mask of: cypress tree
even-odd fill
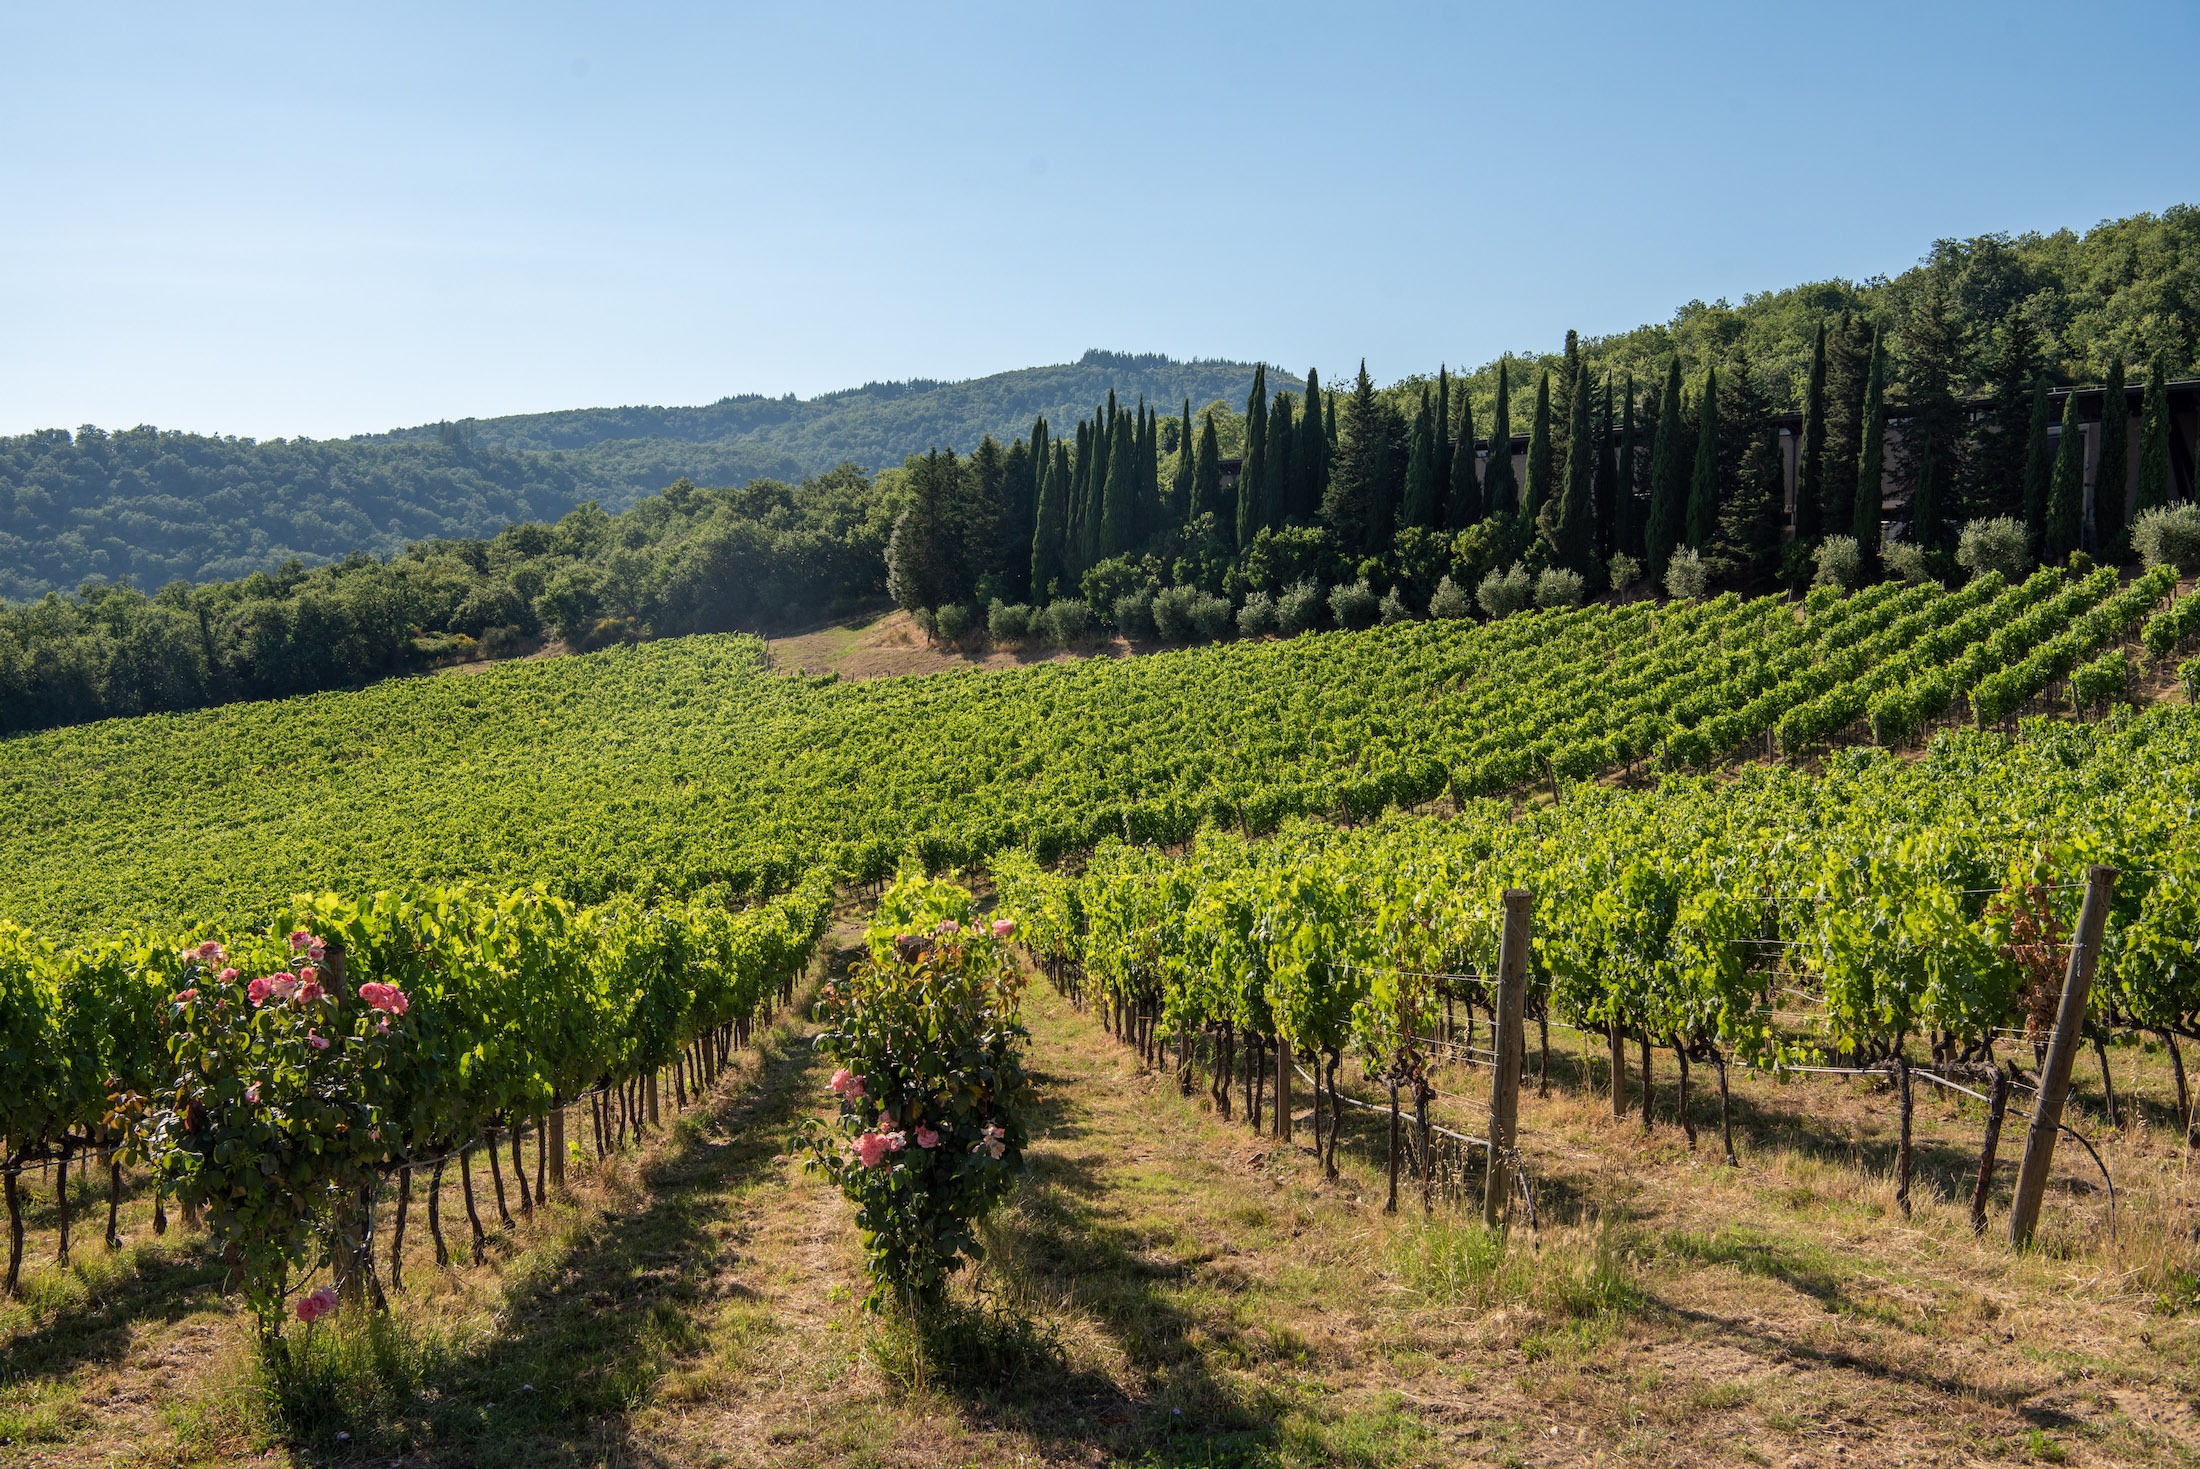
[[[1234,545],[1235,529],[1234,515],[1227,513],[1222,501],[1219,444],[1212,409],[1205,413],[1195,456],[1190,503],[1190,518],[1195,520],[1204,513],[1216,516],[1217,530],[1225,544]]]
[[[1517,476],[1512,462],[1509,378],[1509,360],[1501,359],[1487,463],[1482,480],[1482,503],[1487,514],[1515,514],[1519,509]]]
[[[1265,461],[1266,482],[1261,500],[1263,525],[1279,529],[1288,516],[1293,482],[1292,458],[1297,436],[1294,418],[1294,399],[1287,393],[1279,391],[1274,397],[1268,418],[1268,445]]]
[[[1929,436],[1923,440],[1908,509],[1910,540],[1927,551],[1941,550],[1949,540],[1944,505],[1943,482],[1948,476],[1935,461],[1933,441]]]
[[[1238,545],[1248,546],[1264,523],[1264,496],[1266,489],[1267,405],[1264,365],[1257,365],[1248,401],[1244,452],[1237,484],[1236,522]]]
[[[1326,441],[1322,461],[1325,476],[1333,473],[1337,458],[1340,439],[1336,411],[1336,398],[1333,392],[1324,395],[1325,437]]]
[[[1719,503],[1718,491],[1719,417],[1716,370],[1715,366],[1707,368],[1698,417],[1698,438],[1690,481],[1686,520],[1686,543],[1690,548],[1702,551],[1710,549],[1717,534]]]
[[[1522,507],[1522,518],[1532,526],[1541,520],[1552,498],[1551,377],[1547,369],[1540,374],[1526,459],[1526,492]]]
[[[1288,519],[1310,524],[1318,519],[1322,500],[1328,484],[1329,441],[1323,425],[1324,397],[1316,370],[1310,367],[1306,377],[1306,410],[1299,418],[1298,440],[1292,454],[1292,490],[1288,512]]]
[[[1451,438],[1450,391],[1447,367],[1440,364],[1434,420],[1434,438],[1437,450],[1435,479],[1439,502],[1449,490],[1452,452]]]
[[[2043,372],[2033,378],[2031,407],[2028,415],[2022,485],[2023,516],[2026,527],[2029,554],[2036,562],[2045,555],[2047,508],[2052,475],[2053,454],[2050,411],[2051,405],[2050,386]]]
[[[1796,538],[1806,543],[1816,541],[1823,532],[1824,463],[1826,430],[1826,330],[1822,318],[1817,325],[1805,394],[1799,451],[1794,522]]]
[[[1137,438],[1131,415],[1117,415],[1108,453],[1108,470],[1102,494],[1100,558],[1105,559],[1130,552],[1138,547],[1140,478]]]
[[[1929,269],[1923,294],[1916,299],[1902,329],[1908,357],[1905,378],[1907,419],[1904,436],[1906,444],[1914,446],[1929,438],[1942,485],[1962,482],[1965,412],[1954,391],[1961,373],[1960,355],[1962,333],[1949,298],[1946,269]]]
[[[1621,410],[1622,414],[1611,531],[1611,548],[1614,554],[1641,555],[1642,528],[1636,485],[1638,477],[1635,421],[1636,395],[1634,380],[1631,371],[1626,378]]]
[[[1063,559],[1064,580],[1075,580],[1091,563],[1091,543],[1089,483],[1094,465],[1092,421],[1080,418],[1075,435],[1075,457],[1065,499],[1066,513]]]
[[[1571,430],[1576,402],[1584,388],[1584,369],[1577,330],[1569,328],[1566,333],[1559,376],[1553,392],[1553,464],[1561,469],[1570,462],[1572,447]],[[1545,501],[1556,511],[1555,497],[1563,495],[1563,488],[1555,483],[1551,488],[1555,499]]]
[[[1068,494],[1070,475],[1066,446],[1056,442],[1045,475],[1038,480],[1036,512],[1029,564],[1029,594],[1033,601],[1050,600],[1054,589],[1068,578],[1064,555],[1068,513]],[[1033,438],[1041,447],[1045,444],[1044,422],[1042,418]]]
[[[1184,401],[1181,421],[1177,436],[1177,461],[1172,479],[1167,518],[1177,524],[1187,523],[1197,512],[1194,508],[1193,489],[1196,451],[1190,402],[1188,396]]]
[[[2129,558],[2128,524],[2126,518],[2130,476],[2129,446],[2130,422],[2125,367],[2120,355],[2111,362],[2104,393],[2094,491],[2094,542],[2102,561],[2115,563]]]
[[[2082,532],[2085,449],[2076,391],[2066,395],[2060,442],[2055,457],[2045,516],[2045,561],[2060,566],[2080,547]]]
[[[1029,445],[1021,438],[1012,441],[1003,462],[1004,509],[997,562],[1006,600],[1027,603],[1030,596],[1030,549],[1034,541],[1038,482]]]
[[[997,441],[986,433],[967,465],[955,528],[956,536],[962,548],[967,586],[954,600],[962,600],[975,590],[981,577],[999,584],[1005,580],[1009,536],[1014,533],[1018,549],[1028,543],[1029,529],[1020,530],[1012,524],[1005,458]]]
[[[1558,564],[1586,573],[1594,570],[1593,503],[1595,473],[1589,386],[1585,381],[1577,381],[1571,399],[1566,439],[1565,468],[1562,491],[1551,516],[1553,549]]]
[[[1388,532],[1388,439],[1382,405],[1376,397],[1363,360],[1352,394],[1347,400],[1338,457],[1323,508],[1323,518],[1336,534],[1339,544],[1349,551],[1374,551]]]
[[[952,453],[944,454],[935,448],[911,465],[908,504],[896,519],[887,550],[888,591],[903,609],[934,608],[958,599],[952,544],[952,503],[960,492],[958,467]]]
[[[2033,333],[2019,307],[2012,307],[1995,333],[1996,353],[1991,409],[1977,424],[1962,483],[1963,514],[1967,518],[1998,516],[2026,517],[2024,492],[2031,399],[2038,370]]]
[[[1653,582],[1662,582],[1669,561],[1682,536],[1685,513],[1685,493],[1681,468],[1682,458],[1681,371],[1677,355],[1669,363],[1667,379],[1660,397],[1658,417],[1652,440],[1649,499],[1645,533],[1646,572]]]
[[[1825,534],[1847,534],[1853,529],[1856,482],[1862,442],[1864,393],[1869,372],[1872,341],[1870,328],[1862,319],[1844,312],[1828,338],[1827,398],[1827,433],[1820,523]]]
[[[1461,418],[1455,447],[1451,457],[1447,499],[1447,525],[1454,530],[1461,530],[1481,520],[1485,514],[1481,481],[1477,474],[1475,437],[1471,401],[1463,390],[1460,395]]]
[[[1614,418],[1614,388],[1611,374],[1607,372],[1604,378],[1601,404],[1592,428],[1596,446],[1593,490],[1596,556],[1600,563],[1606,562],[1616,549],[1615,524],[1618,511],[1618,476],[1613,444]]]
[[[2166,395],[2168,360],[2166,353],[2158,353],[2152,361],[2142,409],[2141,443],[2134,497],[2134,515],[2168,504],[2171,493],[2170,423]]]
[[[1401,525],[1432,527],[1440,522],[1442,505],[1438,474],[1437,434],[1434,429],[1430,394],[1424,385],[1412,423],[1401,517]]]
[[[1883,495],[1884,455],[1886,419],[1884,400],[1886,354],[1884,342],[1875,334],[1861,415],[1862,431],[1851,529],[1867,566],[1875,565],[1879,546]]]

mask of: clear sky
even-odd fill
[[[1364,354],[1379,379],[1667,317],[1682,301],[1905,268],[1937,237],[2072,226],[2200,198],[2200,6],[1883,6],[1180,4],[346,5],[0,3],[0,430],[142,423],[237,434],[329,436],[464,415],[826,389],[909,376],[955,378],[1073,357],[1087,347],[1274,360],[1342,375]]]

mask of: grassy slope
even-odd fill
[[[278,1458],[351,1464],[933,1465],[1126,1462],[1171,1465],[1975,1462],[2200,1463],[2200,1330],[2161,1303],[2194,1287],[2173,1273],[2193,1192],[2165,1116],[2166,1078],[2153,1060],[2118,1052],[2119,1088],[2139,1083],[2145,1105],[2105,1148],[2122,1190],[2119,1245],[2107,1242],[2105,1204],[2065,1162],[2050,1200],[2043,1252],[2015,1261],[1994,1235],[1971,1239],[1961,1199],[1977,1142],[1976,1108],[1921,1105],[1919,1210],[1907,1223],[1892,1211],[1889,1101],[1861,1084],[1739,1084],[1740,1169],[1717,1164],[1713,1131],[1693,1153],[1671,1123],[1671,1070],[1660,1080],[1657,1131],[1618,1121],[1562,1037],[1550,1099],[1524,1098],[1522,1124],[1545,1222],[1503,1251],[1462,1211],[1382,1213],[1374,1119],[1352,1123],[1340,1181],[1320,1178],[1305,1129],[1285,1148],[1213,1116],[1042,987],[1031,993],[1032,1060],[1044,1093],[1028,1185],[993,1228],[994,1260],[974,1285],[1033,1323],[1033,1333],[974,1330],[950,1364],[1007,1352],[1008,1372],[914,1376],[907,1354],[860,1314],[860,1253],[844,1202],[779,1156],[784,1137],[823,1098],[822,1071],[795,1026],[778,1031],[718,1101],[492,1250],[497,1264],[437,1272],[416,1204],[400,1333],[336,1359],[325,1352],[287,1412],[250,1385],[243,1334],[193,1247],[177,1238],[109,1260],[83,1231],[76,1272],[33,1271],[34,1306],[0,1314],[11,1378],[0,1390],[0,1433],[57,1463],[221,1463],[274,1446]],[[1482,1074],[1443,1077],[1448,1119],[1471,1124]],[[1715,1100],[1697,1088],[1698,1127],[1715,1126]],[[51,1251],[43,1214],[33,1258]]]

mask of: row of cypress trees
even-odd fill
[[[1500,362],[1487,436],[1447,369],[1421,388],[1409,415],[1373,387],[1363,363],[1348,392],[1326,392],[1312,370],[1302,392],[1269,389],[1267,367],[1256,367],[1245,409],[1243,453],[1235,483],[1226,486],[1213,414],[1196,423],[1189,400],[1166,426],[1153,407],[1108,401],[1061,439],[1043,418],[1005,449],[989,436],[967,460],[940,450],[911,463],[911,501],[889,549],[889,587],[904,606],[1068,596],[1092,567],[1175,538],[1229,557],[1290,526],[1324,526],[1345,559],[1385,558],[1406,528],[1451,535],[1483,524],[1497,560],[1529,556],[1599,580],[1614,554],[1625,553],[1656,579],[1683,546],[1710,558],[1722,585],[1761,587],[1779,572],[1786,527],[1777,414],[1740,346],[1689,386],[1675,357],[1655,383],[1591,370],[1572,331],[1557,370],[1537,374],[1521,469],[1515,467],[1512,362]],[[1980,415],[1958,401],[1930,346],[1939,317],[1929,302],[1910,341],[1903,397],[1907,535],[1930,552],[1951,552],[1959,519],[1991,514],[2023,518],[2036,556],[2059,562],[2084,542],[2082,438],[2077,394],[2066,399],[2059,449],[2049,421],[2050,390],[2034,337],[2015,313],[2005,328],[1992,400]],[[1847,312],[1818,326],[1803,392],[1793,535],[1805,549],[1826,535],[1851,534],[1868,557],[1878,554],[1887,490],[1892,359],[1886,334]],[[2146,388],[2137,510],[2166,501],[2170,487],[2166,361],[2156,361]],[[2123,367],[2114,365],[2106,388],[2099,484],[2124,484],[2128,412]],[[2124,498],[2099,496],[2092,545],[2110,557],[2127,554]]]

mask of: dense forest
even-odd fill
[[[342,687],[440,663],[523,654],[553,636],[578,649],[658,635],[725,630],[791,617],[837,614],[882,594],[887,534],[901,504],[900,469],[872,477],[847,464],[794,485],[763,479],[738,489],[702,490],[683,480],[615,516],[587,503],[551,524],[525,521],[488,538],[420,540],[386,561],[360,554],[310,570],[297,563],[231,581],[194,586],[177,581],[151,597],[126,585],[105,584],[0,612],[0,732]]]
[[[142,428],[112,433],[89,427],[0,438],[0,601],[24,601],[98,579],[156,589],[176,579],[198,582],[274,571],[293,558],[309,566],[359,553],[388,557],[422,539],[492,536],[507,523],[555,518],[590,499],[615,512],[681,478],[707,485],[740,485],[761,477],[793,482],[849,461],[877,470],[937,444],[971,445],[988,432],[1006,436],[1039,415],[1067,416],[1113,388],[1163,399],[1189,394],[1197,403],[1241,393],[1251,366],[1093,351],[1074,364],[1026,369],[960,383],[877,384],[806,400],[742,397],[695,409],[621,408],[462,421],[337,441],[238,439]]]

